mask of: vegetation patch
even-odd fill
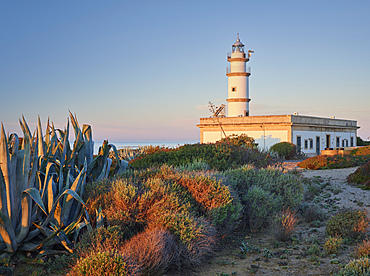
[[[317,170],[318,169],[334,169],[354,167],[363,165],[370,161],[370,155],[358,155],[354,156],[350,155],[337,155],[331,156],[323,155],[319,155],[314,157],[309,158],[298,163],[298,166],[301,168]]]
[[[229,169],[237,168],[246,164],[252,164],[257,167],[263,167],[272,163],[272,157],[266,153],[262,153],[255,149],[250,147],[240,146],[228,141],[224,141],[211,144],[201,144],[185,145],[175,149],[171,149],[159,150],[153,153],[146,153],[140,156],[136,159],[130,162],[130,167],[134,169],[145,169],[166,164],[170,166],[181,166],[185,164],[192,163],[196,159],[200,159],[207,164],[212,169],[222,171]]]
[[[361,188],[365,190],[369,190],[370,188],[370,161],[368,162],[357,169],[356,171],[349,175],[347,179],[349,183],[360,185],[361,185]]]
[[[293,143],[287,142],[280,142],[278,143],[273,145],[270,149],[271,152],[276,152],[280,158],[285,158],[283,159],[289,160],[293,158],[296,154],[296,147]]]
[[[365,211],[353,210],[344,211],[337,214],[330,218],[326,225],[326,233],[330,236],[340,236],[344,238],[349,238],[354,240],[362,236],[368,230],[369,226],[369,219]]]

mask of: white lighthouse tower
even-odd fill
[[[226,74],[228,78],[228,117],[234,117],[249,116],[249,101],[251,100],[249,97],[249,77],[251,74],[250,67],[245,66],[248,61],[250,56],[253,51],[248,50],[248,56],[244,51],[244,45],[240,41],[238,33],[236,42],[232,46],[232,53],[227,55],[227,59],[230,63],[230,67],[227,67]]]

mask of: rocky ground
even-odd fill
[[[238,233],[227,240],[221,241],[221,246],[207,262],[191,271],[187,271],[168,273],[167,276],[182,275],[222,276],[241,275],[332,275],[353,258],[353,251],[357,247],[357,243],[344,244],[337,255],[329,255],[324,252],[323,247],[325,240],[325,223],[306,223],[302,217],[298,225],[292,241],[283,243],[276,240],[269,229],[262,233],[257,234],[251,233]],[[328,170],[319,170],[313,171],[300,169],[296,166],[297,162],[284,162],[283,167],[287,170],[299,170],[304,176],[320,184],[323,188],[310,201],[318,204],[326,214],[328,218],[341,208],[353,208],[370,211],[370,190],[365,191],[349,185],[346,179],[348,175],[356,170],[355,168]],[[241,248],[245,247],[248,252],[243,254]]]

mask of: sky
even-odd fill
[[[304,115],[357,120],[360,127],[357,134],[366,140],[370,134],[370,0],[272,1],[175,1],[127,1],[123,0],[95,1],[0,0],[0,119],[7,132],[22,134],[18,120],[24,115],[31,130],[35,130],[38,114],[45,127],[48,117],[59,128],[65,128],[70,111],[76,115],[80,124],[88,124],[92,126],[94,140],[125,141],[196,142],[200,140],[198,125],[200,117],[209,117],[208,101],[218,106],[227,100],[226,56],[239,33],[241,42],[254,53],[247,65],[251,67],[250,86],[250,115],[273,115],[298,113]]]

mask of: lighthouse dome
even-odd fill
[[[237,47],[241,47],[245,46],[241,43],[239,38],[237,38],[236,42],[231,46]]]

